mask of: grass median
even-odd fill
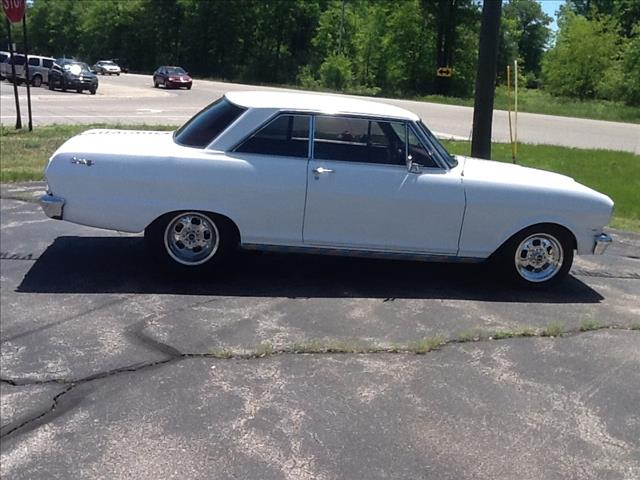
[[[542,90],[536,89],[520,89],[518,97],[518,106],[519,112],[532,113],[609,121],[633,123],[640,124],[640,107],[626,105],[621,102],[589,99],[585,100],[554,96]],[[474,98],[462,98],[437,95],[420,96],[418,100],[436,103],[474,107]],[[507,110],[509,103],[513,106],[513,91],[510,103],[505,86],[496,87],[494,106],[496,110]]]
[[[616,207],[611,226],[626,230],[640,231],[640,203],[637,198],[640,187],[640,155],[617,151],[578,149],[554,146],[521,144],[518,148],[518,164],[560,173],[573,177],[579,182],[605,193],[614,199]],[[15,130],[2,127],[0,131],[0,181],[4,183],[42,179],[44,166],[51,155],[63,142],[72,136],[90,128],[110,128],[160,130],[174,130],[175,126],[96,125],[58,125],[38,127],[32,132]],[[511,149],[509,144],[494,144],[492,151],[494,160],[511,162]],[[468,155],[470,150],[469,141],[445,141],[445,145],[450,152],[456,154]]]

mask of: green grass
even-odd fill
[[[91,128],[113,128],[147,130],[174,130],[176,126],[134,125],[116,125],[93,124],[89,125],[56,125],[41,127],[35,127],[34,131],[30,132],[25,128],[18,130],[4,126],[0,127],[0,183],[39,180],[43,179],[43,171],[48,159],[59,146],[69,138]]]
[[[640,108],[626,105],[622,103],[603,100],[581,100],[563,97],[556,97],[542,90],[532,89],[519,89],[518,102],[518,112],[523,112],[613,121],[633,123],[640,123]],[[437,95],[422,96],[418,100],[430,102],[474,107],[474,98],[468,98],[449,97]],[[506,87],[500,86],[495,90],[494,109],[507,110],[509,102]]]
[[[619,229],[640,231],[640,203],[637,198],[640,187],[640,155],[618,151],[577,149],[554,146],[520,144],[518,148],[518,164],[557,172],[573,177],[579,182],[591,187],[612,197],[616,204],[612,226]],[[109,125],[95,124],[93,125],[57,125],[38,127],[31,133],[25,129],[18,131],[4,127],[0,128],[0,182],[9,182],[41,180],[46,162],[53,152],[68,138],[90,128],[111,128],[161,130],[174,130],[174,126],[153,126]],[[511,162],[511,149],[509,144],[494,144],[492,150],[494,160]],[[465,141],[445,141],[444,144],[451,153],[468,155],[470,151],[470,143]]]
[[[541,336],[546,337],[557,337],[563,333],[564,327],[562,323],[553,322],[544,328],[540,333]]]
[[[610,196],[615,201],[615,209],[611,226],[625,230],[640,231],[640,204],[638,192],[640,192],[640,156],[631,153],[605,150],[595,150],[579,149],[555,146],[519,144],[517,161],[519,165],[547,170],[567,175],[581,183]],[[511,144],[494,143],[492,147],[492,158],[496,161],[511,162]],[[442,141],[444,145],[452,154],[470,155],[470,143],[466,141]]]

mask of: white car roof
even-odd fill
[[[334,95],[315,93],[249,91],[226,92],[225,97],[234,104],[245,108],[312,112],[331,114],[349,114],[366,115],[396,118],[415,121],[420,120],[416,114],[398,107],[386,104],[339,95]]]

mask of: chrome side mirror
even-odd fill
[[[417,174],[421,174],[422,172],[422,165],[409,159],[408,162],[408,169],[409,173]]]

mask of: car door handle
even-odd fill
[[[321,174],[330,173],[335,172],[333,171],[335,170],[322,167],[318,167],[318,168],[313,169],[313,173],[317,175]]]

